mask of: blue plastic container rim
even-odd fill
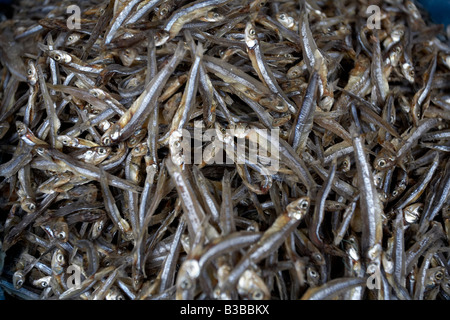
[[[450,25],[450,0],[417,0],[423,8],[427,10],[433,22],[439,24]],[[13,0],[0,0],[0,10],[2,5],[13,4]]]
[[[419,2],[429,14],[431,18],[434,23],[439,24],[450,25],[450,0],[419,0]]]

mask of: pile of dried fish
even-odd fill
[[[450,299],[450,161],[450,43],[442,25],[430,24],[425,13],[410,0],[275,1],[199,0],[95,0],[74,2],[54,0],[23,0],[15,9],[13,17],[0,23],[0,240],[0,288],[9,297],[25,299]],[[191,161],[199,153],[202,161]]]

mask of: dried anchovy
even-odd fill
[[[79,1],[80,17],[67,15],[67,3],[59,0],[18,0],[11,18],[0,21],[0,295],[20,299],[142,300],[147,299],[334,299],[365,300],[450,299],[450,170],[449,153],[450,88],[448,80],[450,65],[450,34],[428,20],[427,13],[411,0],[372,1],[150,0],[113,1],[105,0]],[[374,3],[380,9],[379,26],[374,27],[366,9]]]

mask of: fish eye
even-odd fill
[[[33,203],[29,203],[27,206],[30,211],[34,211],[36,207],[37,206]]]
[[[300,205],[300,208],[303,209],[307,209],[309,205],[308,201],[304,200]]]
[[[33,74],[33,70],[31,68],[29,69],[28,69],[27,73],[28,75],[32,75]]]
[[[314,258],[318,261],[322,261],[322,255],[321,255],[317,253],[317,254],[314,255]]]
[[[415,73],[414,70],[410,70],[409,73],[410,76],[413,77],[414,77]]]
[[[68,38],[68,42],[69,40],[70,42],[74,40],[74,38],[71,34]]]
[[[48,287],[48,282],[46,281],[42,281],[40,285],[41,285],[42,288],[44,288]]]
[[[57,234],[58,238],[63,239],[66,237],[66,233],[63,231]]]
[[[25,133],[26,131],[25,127],[23,125],[19,125],[17,129],[18,134],[21,135]]]
[[[444,275],[442,271],[438,271],[437,273],[436,271],[435,278],[435,279],[439,281],[443,279],[444,277]]]
[[[190,289],[191,288],[191,284],[190,281],[186,280],[182,280],[184,281],[181,281],[180,286],[181,289],[186,290]]]
[[[384,159],[380,159],[377,164],[378,164],[378,166],[382,168],[386,166],[386,161]]]
[[[255,291],[252,295],[252,298],[255,300],[262,300],[264,296],[263,292],[259,290]]]
[[[166,15],[168,11],[166,8],[162,8],[164,9],[161,9],[160,14],[162,16]]]
[[[213,12],[213,17],[216,18],[218,18],[220,16],[216,11],[214,14]]]
[[[61,59],[61,55],[57,54],[54,56],[54,60],[56,61],[60,61]]]
[[[136,143],[136,139],[137,138],[133,137],[129,139],[131,140],[129,141],[131,144],[135,144]]]
[[[284,14],[280,14],[279,17],[281,20],[285,20],[286,19],[286,15]]]
[[[62,254],[58,254],[56,258],[57,261],[61,263],[62,262],[64,261],[64,256]]]
[[[249,34],[253,36],[256,35],[256,32],[253,28],[249,30]]]
[[[317,272],[313,270],[310,270],[309,274],[310,272],[310,274],[313,278],[317,278],[318,276]]]
[[[103,140],[103,144],[105,145],[109,145],[111,142],[110,138],[109,137],[105,137]]]
[[[266,1],[261,1],[259,5],[262,7],[266,4]]]
[[[104,148],[99,148],[98,151],[99,155],[100,153],[101,155],[106,153],[106,149]]]
[[[395,189],[392,193],[393,196],[396,196],[398,193],[397,189],[396,191]]]

